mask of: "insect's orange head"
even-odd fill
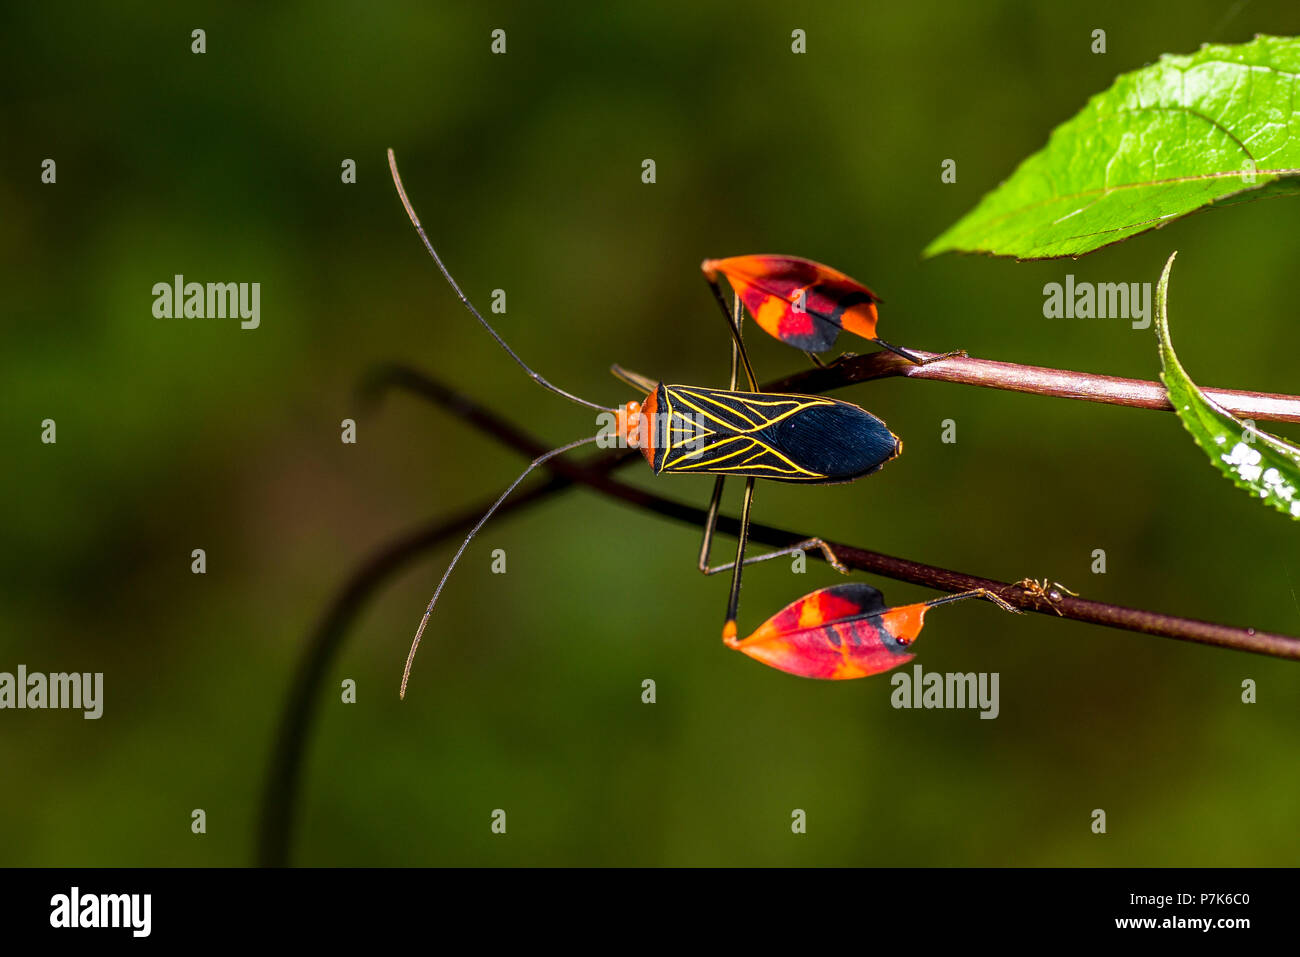
[[[634,448],[640,448],[642,427],[642,403],[638,401],[629,401],[616,410],[617,421],[616,426],[618,433],[628,446]]]
[[[657,405],[657,389],[650,392],[644,401],[630,401],[616,410],[618,432],[629,448],[640,449],[647,461],[653,465],[654,455],[654,438],[653,423]]]

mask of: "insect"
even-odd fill
[[[966,354],[960,350],[924,359],[877,336],[879,297],[862,283],[829,266],[801,257],[762,254],[703,260],[701,269],[725,315],[729,313],[718,278],[724,276],[760,327],[780,341],[805,352],[818,365],[822,365],[816,354],[833,348],[842,330],[867,339],[919,365]]]
[[[1059,583],[1043,577],[1041,581],[1029,578],[1016,582],[1016,586],[1027,592],[1034,601],[1036,607],[1041,607],[1044,603],[1053,610],[1059,617],[1061,613],[1058,604],[1067,594],[1073,597],[1078,597],[1078,593]]]
[[[848,571],[827,542],[815,537],[757,556],[745,556],[756,479],[802,484],[848,483],[876,471],[902,452],[902,443],[879,418],[851,403],[821,396],[759,392],[740,337],[742,298],[737,294],[733,313],[725,313],[732,340],[731,386],[726,390],[662,383],[615,366],[614,375],[645,393],[645,397],[613,408],[584,399],[555,386],[524,363],[464,294],[431,243],[407,195],[391,148],[387,156],[397,193],[424,246],[463,305],[536,384],[579,405],[601,412],[615,435],[642,454],[656,474],[713,474],[717,477],[707,514],[698,566],[706,574],[733,571],[722,637],[727,644],[761,661],[772,662],[757,651],[763,646],[775,648],[767,634],[738,640],[736,623],[743,566],[817,547],[842,574]],[[840,625],[859,642],[912,641],[925,616],[919,605],[887,610],[875,589],[862,585],[831,595],[821,625]],[[446,569],[422,618],[408,653],[399,694],[404,698],[414,658],[432,612],[449,577],[473,538],[528,474],[551,458],[605,437],[604,431],[560,446],[534,459],[500,496],[467,535]],[[709,563],[724,481],[727,476],[744,477],[745,485],[735,561],[710,567]],[[788,650],[777,668],[814,677],[852,677],[872,673],[860,662],[855,673],[825,674],[818,654],[808,650],[810,667],[799,672]],[[817,638],[786,628],[787,645],[811,649]],[[938,599],[924,607],[970,597],[984,597],[1011,608],[991,593],[980,591]],[[742,366],[750,390],[736,390]],[[827,642],[841,633],[822,632]],[[835,604],[837,596],[857,596]],[[824,589],[800,601],[833,591]]]

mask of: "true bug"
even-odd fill
[[[704,260],[700,266],[725,316],[729,312],[718,279],[723,275],[761,328],[777,339],[805,352],[818,366],[822,364],[815,354],[833,349],[841,329],[861,336],[920,365],[966,353],[958,351],[924,359],[877,336],[879,297],[866,286],[832,267],[801,257],[761,254]]]
[[[789,672],[814,677],[856,677],[884,670],[876,646],[912,640],[919,632],[925,607],[980,596],[1011,609],[1000,598],[982,589],[899,609],[886,609],[878,591],[864,585],[845,586],[846,590],[824,589],[800,600],[744,641],[738,639],[736,623],[742,566],[816,547],[842,573],[848,572],[827,543],[816,537],[758,556],[745,557],[755,479],[805,484],[847,483],[875,471],[902,452],[902,443],[881,420],[851,403],[819,396],[759,392],[740,337],[741,297],[735,298],[734,315],[724,312],[732,338],[731,382],[728,390],[664,384],[614,366],[615,376],[645,391],[645,398],[612,409],[562,390],[531,369],[497,333],[459,287],[428,238],[402,184],[392,149],[387,156],[397,193],[424,246],[463,305],[518,365],[540,386],[575,403],[608,415],[618,436],[642,453],[656,474],[709,473],[717,476],[704,530],[698,568],[707,574],[733,570],[723,634],[725,643],[752,656]],[[443,587],[471,540],[528,474],[553,457],[602,438],[600,433],[561,446],[538,457],[513,481],[467,535],[443,575],[419,625],[408,654],[399,693],[404,697],[414,656]],[[746,478],[735,561],[719,566],[708,566],[724,480],[728,475]],[[842,635],[853,642],[855,665],[829,674],[813,628],[785,627],[781,614],[825,595],[822,641],[833,647]],[[789,648],[778,656],[772,634],[781,631]],[[743,364],[750,391],[736,391],[739,367]],[[809,666],[800,671],[796,662],[800,648]]]

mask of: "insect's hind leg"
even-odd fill
[[[726,616],[722,632],[723,642],[730,642],[737,637],[737,620],[740,591],[748,534],[755,481],[752,476],[746,479],[739,526],[736,558],[732,567],[733,572]]]
[[[735,561],[715,566],[709,564],[712,542],[715,533],[725,476],[717,476],[708,509],[697,567],[704,575],[713,575],[735,568]],[[839,559],[829,544],[821,538],[813,537],[780,549],[760,555],[745,558],[741,564],[749,565],[816,548],[820,550],[829,564],[841,574],[848,574],[849,570]]]
[[[717,518],[725,480],[725,476],[717,476],[708,508],[701,547],[698,560],[698,567],[700,571],[707,575],[720,571],[721,568],[710,570],[708,563],[714,534],[716,529]]]
[[[829,543],[822,539],[814,537],[806,539],[792,545],[757,556],[747,557],[741,563],[746,566],[815,548],[820,550],[828,563],[841,574],[849,574],[850,570],[838,557]],[[715,566],[708,565],[708,547],[711,542],[707,541],[701,552],[699,570],[706,575],[713,575],[735,568],[735,561]]]

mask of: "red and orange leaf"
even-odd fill
[[[926,605],[914,605],[888,610],[879,591],[864,583],[847,583],[820,589],[795,601],[770,618],[747,638],[723,638],[728,646],[781,671],[805,677],[825,679],[849,679],[879,674],[911,660],[914,656],[906,650],[923,626]]]
[[[878,297],[864,285],[835,269],[804,258],[776,255],[751,255],[704,261],[701,268],[712,281],[721,272],[761,327],[776,338],[804,351],[822,352],[833,348],[841,328],[873,341],[876,337]]]

